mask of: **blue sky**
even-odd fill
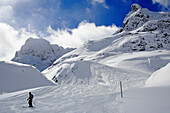
[[[5,1],[10,1],[6,2],[6,6],[11,6],[11,9],[6,9],[10,11],[12,10],[10,17],[4,20],[0,20],[1,22],[5,22],[13,26],[20,28],[23,27],[27,29],[28,25],[33,29],[42,31],[46,29],[49,25],[54,29],[76,28],[79,24],[82,21],[86,20],[87,22],[91,22],[96,24],[98,26],[104,25],[108,26],[114,24],[119,27],[122,27],[122,22],[127,13],[130,11],[130,7],[133,3],[137,3],[142,6],[142,7],[147,8],[152,11],[166,11],[170,8],[170,4],[168,0],[163,0],[162,1],[166,2],[164,3],[159,2],[162,0],[156,0],[158,1],[158,2],[151,0],[14,0],[16,2],[11,2],[12,0],[7,0]],[[0,5],[3,6],[3,1]]]
[[[38,38],[43,38],[49,41],[53,44],[57,44],[64,47],[80,47],[85,43],[90,40],[94,40],[104,38],[111,35],[122,26],[122,23],[127,13],[131,11],[131,6],[133,3],[137,3],[143,7],[143,8],[147,8],[152,11],[163,11],[170,12],[170,0],[0,0],[0,49],[1,53],[0,55],[0,59],[11,60],[14,56],[16,51],[20,49],[21,47],[29,37]]]

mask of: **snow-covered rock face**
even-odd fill
[[[119,36],[123,39],[119,39],[119,45],[118,50],[131,51],[138,51],[153,50],[163,48],[170,46],[170,13],[164,13],[152,12],[147,9],[143,8],[142,8],[137,4],[133,4],[131,7],[132,11],[128,14],[127,15],[123,22],[123,27],[122,34]]]
[[[149,11],[148,9],[142,8],[137,4],[133,4],[131,7],[131,12],[128,12],[130,13],[126,15],[126,17],[123,22],[123,29],[126,31],[130,31],[138,28],[145,24],[147,22],[153,20],[157,20],[165,18],[168,22],[169,21],[168,18],[170,18],[170,14],[169,13],[165,13],[161,14],[163,13],[153,12]],[[149,27],[151,27],[150,25]]]
[[[15,57],[11,60],[13,61],[22,63],[27,64],[33,65],[34,66],[41,71],[45,69],[50,66],[53,62],[64,54],[74,49],[70,49],[70,48],[65,49],[62,47],[57,46],[59,45],[52,45],[47,41],[44,39],[38,39],[28,38],[25,43],[21,48],[21,50],[16,52]]]
[[[167,35],[167,33],[158,34],[156,33],[139,33],[135,34],[131,33],[133,34],[130,33],[130,35],[126,35],[122,36],[122,40],[119,41],[121,42],[118,49],[117,47],[115,50],[120,51],[126,52],[133,51],[138,51],[153,50],[157,50],[163,48],[170,48],[169,45],[170,47],[170,39],[169,37],[170,35]]]
[[[29,38],[25,43],[25,45],[21,47],[21,51],[20,51],[22,55],[29,55],[34,56],[40,58],[40,60],[47,60],[48,58],[50,59],[54,57],[55,56],[54,51],[51,46],[49,42],[43,39],[37,39]],[[20,53],[18,53],[17,52],[16,57],[20,55],[17,55]]]
[[[133,12],[139,10],[137,9],[141,9],[141,6],[135,3],[131,6],[131,11]]]

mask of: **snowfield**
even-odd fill
[[[115,102],[115,106],[116,106],[118,111],[114,112],[117,113],[169,113],[170,109],[169,104],[170,106],[170,100],[169,96],[170,92],[170,86],[165,86],[167,87],[152,87],[142,88],[130,90],[125,93],[124,98],[118,98]]]
[[[119,112],[118,110],[116,113],[169,113],[170,109],[169,104],[170,106],[170,100],[169,96],[170,92],[170,73],[169,75],[170,69],[170,63],[164,67],[153,73],[150,78],[146,81],[146,86],[143,88],[133,89],[126,92],[123,98],[118,97],[116,101],[115,100],[115,105],[118,106]],[[122,109],[119,109],[119,108],[120,107]]]
[[[166,66],[154,72],[151,76],[146,82],[146,87],[161,86],[170,86],[170,74],[169,76],[170,72],[170,64],[169,62]]]
[[[5,93],[7,93],[21,90],[33,88],[45,86],[53,85],[50,81],[45,78],[35,67],[23,64],[13,62],[9,62],[1,61],[0,64],[0,94]]]
[[[32,112],[41,113],[48,113],[46,112],[53,113],[101,113],[105,112],[109,113],[113,113],[114,109],[114,107],[113,103],[115,99],[118,95],[110,86],[65,86],[61,87],[54,86],[50,87],[45,87],[36,89],[32,89],[32,93],[33,93],[34,97],[35,97],[33,105],[34,105],[34,108],[25,108],[27,105],[28,107],[26,99],[28,98],[28,92],[31,91],[31,90],[27,90],[19,92],[1,95],[0,96],[0,105],[1,107],[0,112],[3,113],[28,113]],[[7,96],[7,98],[4,97]]]

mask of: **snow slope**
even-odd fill
[[[169,113],[170,109],[169,104],[170,106],[170,100],[169,96],[170,92],[170,74],[169,76],[170,70],[170,64],[169,62],[166,66],[154,72],[151,76],[146,82],[146,87],[142,88],[135,89],[127,91],[124,94],[124,98],[122,98],[118,97],[114,102],[115,102],[115,106],[117,106],[118,107],[114,109],[117,109],[116,113]]]
[[[55,86],[45,87],[33,89],[25,90],[13,93],[11,93],[0,95],[0,113],[51,113],[103,113],[107,112],[108,113],[113,113],[114,111],[114,106],[113,102],[119,94],[110,86],[99,86],[101,85],[95,86],[84,85],[80,86]],[[24,108],[28,106],[26,99],[28,98],[28,92],[29,92],[31,91],[34,96],[34,102],[33,104],[34,108]]]
[[[0,113],[28,113],[32,112],[41,113],[77,113],[169,113],[170,109],[169,105],[170,101],[169,95],[170,91],[170,87],[155,87],[143,88],[133,89],[126,91],[123,90],[124,98],[120,98],[119,89],[115,90],[113,86],[99,85],[94,86],[86,85],[77,85],[71,86],[65,85],[67,86],[48,86],[34,89],[24,90],[17,92],[4,94],[0,95]],[[34,96],[34,100],[33,104],[34,108],[27,108],[28,105],[26,100],[30,91],[31,91]]]
[[[167,87],[152,87],[142,88],[130,90],[126,92],[125,91],[124,98],[122,98],[118,97],[114,102],[115,109],[115,113],[169,113],[170,109],[169,104],[170,106],[170,100],[169,96],[170,92],[170,88],[169,86]]]
[[[51,45],[47,40],[43,39],[35,39],[30,37],[30,38],[26,40],[25,44],[21,47],[21,50],[16,52],[15,57],[11,60],[13,61],[26,64],[32,65],[34,66],[41,71],[45,69],[51,65],[54,61],[66,53],[71,51],[74,49],[68,48],[64,49],[64,48],[57,45]]]
[[[129,70],[127,69],[123,69],[119,68],[111,67],[104,65],[92,62],[86,61],[73,61],[69,62],[65,62],[61,65],[51,69],[54,69],[46,72],[42,72],[51,76],[47,76],[49,80],[50,79],[51,79],[55,81],[57,80],[57,84],[62,85],[109,85],[113,86],[113,89],[115,89],[119,88],[119,83],[120,81],[124,82],[124,88],[137,87],[142,86],[144,85],[144,81],[148,78],[148,75],[144,73],[136,71]]]
[[[170,15],[169,13],[164,13],[152,12],[147,9],[143,8],[136,4],[132,4],[132,10],[126,17],[124,21],[124,28],[119,31],[113,35],[100,40],[96,40],[90,41],[82,46],[82,47],[64,55],[53,63],[50,67],[46,69],[43,73],[48,79],[53,81],[60,85],[63,84],[75,85],[76,84],[100,84],[109,85],[113,83],[110,82],[110,78],[117,78],[113,81],[125,81],[126,79],[130,79],[137,78],[141,80],[140,82],[144,81],[155,71],[166,65],[170,60]],[[144,21],[146,17],[148,21]],[[136,77],[133,76],[136,75]]]
[[[7,62],[1,61],[0,64],[0,94],[3,93],[12,92],[27,89],[39,87],[46,86],[54,84],[48,80],[35,68],[31,66],[17,63],[11,62]]]
[[[161,86],[170,86],[170,64],[169,62],[166,66],[158,70],[152,74],[150,78],[146,81],[146,87],[150,87]]]

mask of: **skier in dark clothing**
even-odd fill
[[[29,92],[29,98],[27,99],[28,101],[29,107],[33,107],[32,104],[33,98],[33,94],[32,96],[31,92]]]

